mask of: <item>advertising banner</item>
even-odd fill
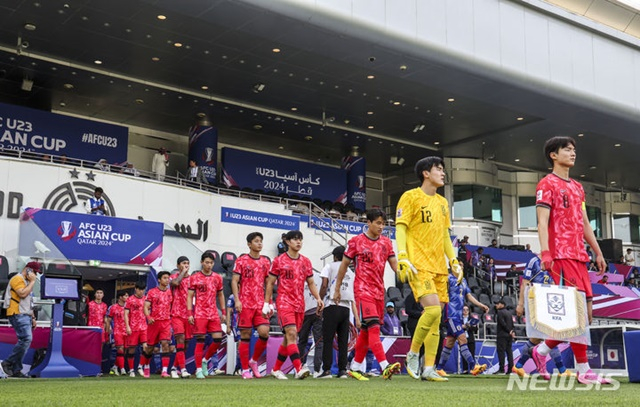
[[[19,255],[41,257],[51,251],[52,249],[32,235],[32,229],[26,226],[29,222],[34,222],[47,238],[46,242],[51,242],[65,258],[72,260],[97,260],[114,263],[147,265],[160,266],[162,259],[163,223],[101,216],[28,208],[21,219],[19,249]],[[34,254],[34,248],[42,254]]]
[[[189,133],[189,160],[195,161],[196,165],[202,169],[204,175],[211,184],[217,184],[217,144],[218,138],[217,129],[211,126],[203,126],[197,125],[190,128]]]
[[[252,211],[226,207],[221,207],[221,222],[242,224],[287,230],[299,230],[299,218],[295,216],[280,215],[268,213]]]
[[[308,226],[317,229],[327,231],[331,231],[331,227],[332,223],[337,232],[352,235],[357,235],[366,232],[369,226],[365,223],[341,220],[340,219],[318,218],[311,218],[308,216],[299,216],[300,220],[308,224]],[[382,234],[395,241],[395,227],[386,226],[382,233]]]
[[[320,165],[228,148],[222,148],[223,183],[228,187],[236,186],[242,188],[247,187],[256,190],[271,191],[277,193],[285,193],[291,196],[314,198],[336,202],[347,203],[346,170]]]
[[[87,120],[14,105],[0,104],[0,150],[15,150],[60,156],[64,154],[69,157],[96,162],[104,158],[110,163],[119,163],[127,161],[128,131],[126,127]]]
[[[357,209],[362,211],[366,210],[366,162],[364,157],[347,156],[343,158],[342,164],[342,168],[348,171],[347,174],[347,203],[352,205]]]

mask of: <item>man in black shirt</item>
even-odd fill
[[[499,365],[499,369],[497,373],[504,373],[504,355],[507,354],[508,368],[507,372],[511,372],[513,367],[513,363],[512,342],[515,337],[515,333],[513,329],[513,325],[512,314],[505,308],[506,304],[502,298],[496,305],[497,315],[496,319],[497,321],[497,349]]]

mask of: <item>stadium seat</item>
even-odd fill
[[[233,269],[237,258],[236,254],[235,254],[231,252],[224,252],[221,256],[221,264],[222,266],[230,276],[233,271]]]
[[[478,296],[478,300],[482,303],[486,305],[490,306],[492,303],[488,295],[484,293],[483,293]]]
[[[475,288],[476,288],[480,287],[476,278],[472,276],[468,276],[470,277],[467,277],[467,283],[470,289],[472,290]]]
[[[409,295],[413,295],[412,289],[409,286],[405,285],[402,289],[402,296],[403,298],[407,298]]]
[[[491,296],[491,304],[495,305],[496,304],[502,299],[502,296],[497,294],[495,294]]]
[[[514,310],[517,304],[517,301],[515,301],[514,297],[510,296],[504,296],[503,298],[504,302],[505,300],[506,308],[510,310]]]
[[[8,283],[9,279],[8,274],[9,276],[9,266],[7,258],[4,256],[0,256],[0,290],[4,290]]]
[[[388,296],[390,300],[396,302],[402,300],[403,297],[401,292],[397,287],[393,286],[392,286],[388,288],[387,293]]]

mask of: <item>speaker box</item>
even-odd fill
[[[623,254],[622,240],[618,239],[604,239],[599,241],[599,244],[603,254],[604,258],[610,261],[617,262]]]

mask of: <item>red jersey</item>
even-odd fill
[[[278,293],[276,301],[276,306],[278,310],[286,310],[296,312],[305,312],[304,287],[306,279],[313,276],[313,270],[311,262],[307,257],[301,255],[296,259],[292,259],[286,252],[274,259],[271,269],[270,274],[278,278]]]
[[[253,258],[248,254],[243,254],[236,260],[233,272],[240,275],[240,279],[239,298],[242,304],[243,308],[256,309],[261,309],[263,305],[265,293],[264,287],[266,278],[269,272],[271,265],[269,259],[265,256],[261,256],[257,259]]]
[[[221,276],[214,272],[207,276],[200,271],[197,271],[189,277],[189,290],[195,291],[194,317],[200,319],[215,319],[218,315],[218,310],[216,305],[217,295],[223,288],[223,281]]]
[[[132,332],[141,331],[147,331],[147,326],[146,317],[143,310],[145,300],[144,296],[140,298],[134,295],[130,295],[125,304],[125,309],[129,311],[128,320],[129,318],[129,326]]]
[[[570,259],[588,263],[589,258],[585,248],[584,241],[583,209],[585,204],[585,194],[582,185],[573,179],[565,180],[554,174],[549,174],[538,183],[536,191],[536,205],[545,207],[550,209],[548,228],[548,237],[549,251],[554,259]]]
[[[171,291],[168,287],[164,290],[161,290],[158,286],[148,291],[145,301],[150,303],[150,317],[157,321],[166,320],[170,320],[171,306],[173,297]]]
[[[103,302],[99,303],[95,302],[96,301],[92,301],[88,303],[88,321],[87,325],[91,326],[104,328],[104,319],[107,312],[107,304]]]
[[[178,287],[171,287],[171,291],[173,296],[173,300],[171,308],[171,316],[175,317],[184,318],[188,318],[188,314],[186,306],[189,286],[189,277],[187,274],[181,281]],[[170,280],[177,279],[180,273],[178,272],[170,275]]]
[[[345,257],[355,261],[354,295],[357,300],[361,299],[384,300],[385,291],[384,282],[384,272],[386,264],[389,258],[395,256],[391,240],[385,236],[381,236],[374,240],[363,233],[349,240],[347,249],[344,254]]]
[[[126,335],[126,327],[124,319],[124,313],[125,307],[120,305],[117,303],[108,308],[107,316],[112,319],[113,323],[113,331],[114,335]]]

